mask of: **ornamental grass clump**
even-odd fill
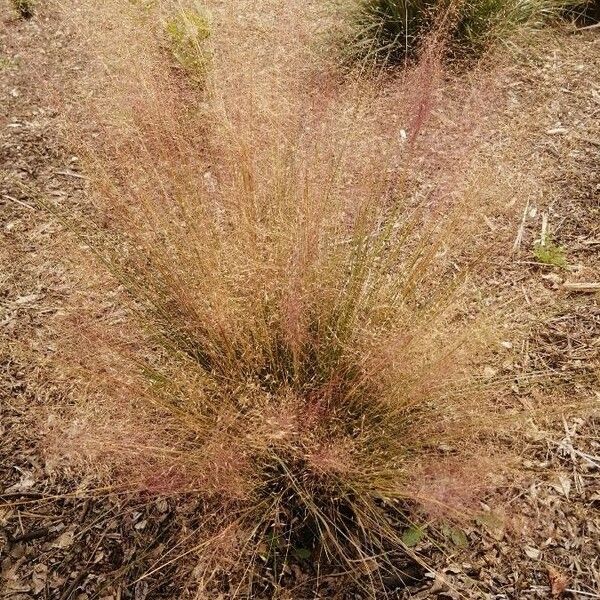
[[[427,127],[441,92],[439,52],[428,52],[400,84],[383,80],[322,81],[306,68],[305,53],[292,70],[296,40],[287,40],[291,52],[235,55],[245,38],[215,35],[216,68],[211,71],[204,91],[185,92],[159,50],[152,52],[152,33],[139,32],[139,49],[129,46],[126,62],[114,47],[97,41],[112,34],[85,19],[89,53],[102,52],[98,74],[110,72],[90,94],[89,120],[73,124],[89,176],[98,227],[70,222],[70,227],[106,268],[128,317],[110,310],[73,312],[63,367],[85,392],[62,415],[61,451],[75,461],[104,466],[114,485],[148,493],[193,494],[205,508],[191,549],[198,557],[202,583],[211,591],[227,573],[231,595],[250,594],[260,564],[267,565],[283,583],[291,561],[309,561],[321,570],[344,569],[362,585],[380,590],[385,575],[403,576],[401,556],[408,551],[405,533],[415,518],[429,520],[434,513],[462,519],[499,471],[489,449],[508,424],[515,425],[515,410],[502,399],[502,388],[478,376],[495,327],[486,309],[477,303],[470,283],[482,265],[464,259],[465,244],[478,255],[483,206],[489,215],[497,209],[470,152],[477,134],[466,127],[480,106],[475,91],[456,108],[457,143],[441,148],[438,134],[428,137]],[[196,93],[202,93],[202,111],[187,110]],[[107,8],[88,4],[86,15]]]

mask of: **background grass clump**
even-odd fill
[[[535,30],[581,6],[581,2],[577,0],[459,0],[455,2],[451,0],[357,0],[348,13],[349,31],[342,42],[342,52],[348,61],[367,60],[382,63],[393,63],[415,55],[426,37],[436,32],[441,33],[451,52],[456,55],[471,56],[480,54],[495,42],[506,41],[518,30]]]
[[[34,14],[35,10],[35,0],[12,0],[12,4],[14,8],[22,18],[27,19],[32,18]]]
[[[191,78],[200,82],[204,80],[211,64],[211,53],[208,43],[211,36],[211,25],[208,13],[200,8],[196,7],[180,10],[165,23],[165,30],[168,40],[169,47],[175,59]]]

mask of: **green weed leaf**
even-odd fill
[[[464,548],[468,547],[469,543],[466,534],[463,529],[456,527],[450,528],[450,537],[453,543],[460,548]]]
[[[423,537],[425,533],[423,529],[417,526],[412,526],[405,530],[402,536],[402,542],[408,547],[414,547],[420,542]]]
[[[306,548],[294,548],[293,553],[298,559],[305,560],[309,559],[311,557],[311,553],[310,549]]]

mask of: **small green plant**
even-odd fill
[[[34,0],[12,0],[12,3],[15,9],[19,14],[22,18],[27,19],[33,17],[34,13],[35,4]]]
[[[537,240],[534,243],[533,253],[537,261],[544,264],[561,268],[567,268],[567,262],[564,247],[558,245],[548,238],[541,240]]]
[[[181,11],[167,22],[165,28],[171,51],[177,61],[189,75],[193,79],[199,82],[203,81],[210,67],[211,53],[207,46],[207,42],[211,35],[211,28],[209,19],[207,14],[198,10],[187,9]]]
[[[137,6],[145,10],[148,10],[156,7],[158,0],[129,0],[132,5]]]
[[[16,62],[12,59],[8,57],[0,56],[0,71],[7,70],[14,68],[16,66]]]

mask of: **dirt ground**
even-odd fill
[[[198,523],[195,498],[150,498],[96,491],[93,483],[46,464],[30,421],[33,406],[42,409],[46,398],[65,395],[65,383],[49,381],[47,365],[55,349],[49,341],[68,299],[76,298],[85,282],[64,251],[64,232],[57,220],[35,200],[41,195],[73,211],[86,211],[85,175],[61,140],[61,116],[37,83],[46,76],[68,78],[69,70],[86,67],[68,60],[69,30],[59,21],[44,13],[29,21],[16,20],[8,2],[0,2],[0,357],[0,598],[93,599],[194,598],[194,554],[172,562],[145,577],[163,560],[169,540],[189,537]],[[543,168],[544,179],[538,195],[528,200],[513,248],[503,248],[498,258],[498,277],[488,282],[490,295],[503,288],[522,291],[530,307],[530,337],[498,368],[515,377],[526,367],[551,373],[547,378],[517,391],[525,404],[532,395],[594,400],[600,407],[600,296],[595,290],[600,281],[600,29],[576,33],[568,31],[546,36],[526,55],[519,53],[505,70],[503,122],[524,122],[529,133],[529,168]],[[543,430],[532,427],[522,461],[525,476],[520,483],[497,491],[481,505],[488,516],[466,528],[452,551],[439,552],[431,542],[423,541],[414,549],[427,559],[428,568],[413,568],[404,581],[390,586],[389,597],[517,599],[567,597],[583,600],[600,597],[600,411],[572,412],[559,427]],[[565,249],[568,269],[538,264],[531,249],[543,226],[551,230],[554,241]],[[319,598],[360,598],[359,593],[346,590],[333,578],[324,577]],[[303,598],[302,582],[312,576],[310,566],[298,565],[296,590],[289,598]],[[492,135],[503,135],[502,123]]]

